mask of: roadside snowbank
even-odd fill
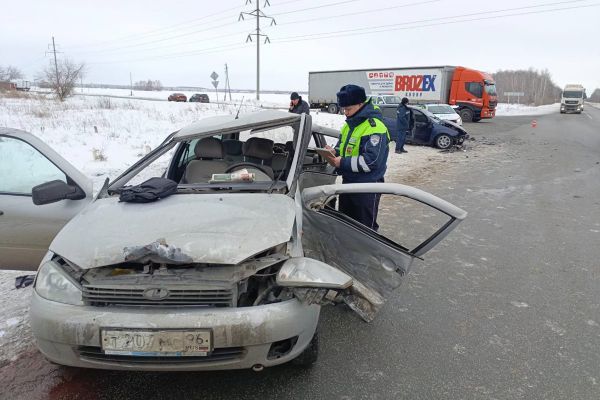
[[[556,103],[548,105],[536,106],[529,106],[518,104],[514,104],[498,103],[496,110],[496,116],[514,116],[537,115],[542,115],[556,113],[560,112],[560,103]]]

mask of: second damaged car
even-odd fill
[[[409,271],[412,262],[440,242],[466,215],[464,211],[428,193],[402,184],[335,184],[335,171],[314,151],[336,137],[337,132],[311,124],[310,116],[265,110],[254,114],[208,118],[179,130],[99,192],[93,200],[89,181],[35,136],[18,130],[0,129],[0,145],[11,154],[11,176],[0,189],[0,209],[4,211],[0,240],[0,260],[10,260],[11,267],[34,268],[41,258],[31,302],[31,326],[39,349],[51,362],[78,367],[164,371],[175,370],[261,369],[290,361],[306,366],[316,362],[318,351],[317,327],[321,305],[344,303],[369,322]],[[352,220],[336,210],[336,197],[342,193],[382,193],[395,199],[409,199],[443,215],[446,221],[421,243],[408,247]],[[127,202],[123,193],[143,193],[141,184],[154,175],[174,183],[174,193],[149,203]],[[18,220],[40,221],[50,212],[57,218],[39,224],[47,233],[36,237]],[[30,168],[20,168],[18,162],[27,162]]]

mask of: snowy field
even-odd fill
[[[228,96],[225,100],[221,91],[218,95],[219,103],[232,104],[239,104],[243,101],[244,106],[260,108],[279,108],[286,109],[289,105],[289,94],[261,93],[261,100],[257,102],[255,93],[231,93],[231,101]],[[167,101],[168,96],[174,91],[132,91],[128,89],[78,88],[76,93],[91,96],[119,96],[129,98],[135,98]],[[542,115],[558,112],[560,107],[560,103],[540,106],[531,106],[520,104],[515,104],[499,103],[496,110],[496,116]],[[188,99],[195,93],[205,93],[209,95],[211,102],[216,102],[216,96],[214,91],[199,92],[189,91],[180,91],[186,95]],[[308,96],[302,96],[306,101]]]
[[[163,141],[168,134],[188,124],[210,116],[233,114],[240,108],[240,113],[254,112],[266,107],[286,107],[289,96],[282,94],[264,94],[258,103],[252,94],[233,94],[237,104],[193,103],[179,103],[164,101],[150,101],[137,98],[125,98],[105,97],[127,95],[129,90],[111,89],[89,89],[90,96],[74,96],[61,104],[41,94],[32,94],[21,97],[0,97],[0,126],[22,129],[37,135],[61,154],[77,168],[94,181],[94,187],[97,191],[106,177],[112,179]],[[558,105],[535,107],[499,104],[497,115],[535,115],[558,112]],[[320,125],[339,130],[344,122],[344,117],[314,110],[311,115],[314,121]],[[416,148],[410,155],[411,167],[418,167],[420,158],[426,159],[436,149]],[[170,91],[157,92],[142,92],[144,96],[152,96],[156,99],[166,99]],[[390,162],[390,170],[396,166]]]

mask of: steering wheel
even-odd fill
[[[259,170],[261,172],[267,177],[271,180],[275,179],[271,176],[271,172],[259,164],[255,164],[250,162],[241,162],[232,165],[228,167],[225,171],[225,173],[230,173],[234,171],[235,170],[240,169],[246,167]]]

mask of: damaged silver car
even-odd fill
[[[366,321],[371,321],[410,269],[412,262],[440,242],[467,214],[444,200],[415,188],[397,184],[336,184],[335,172],[314,150],[337,137],[337,131],[313,125],[310,116],[265,110],[253,114],[207,118],[173,133],[159,146],[93,196],[89,181],[36,137],[22,131],[0,128],[0,146],[14,155],[11,173],[27,175],[0,182],[0,267],[34,269],[41,257],[31,303],[31,326],[39,349],[51,361],[65,365],[94,368],[167,371],[178,370],[260,369],[291,361],[307,367],[316,361],[318,353],[317,327],[321,305],[344,303]],[[421,203],[444,215],[447,221],[415,248],[403,246],[341,214],[336,208],[336,196],[346,193],[380,193]],[[118,201],[122,191],[152,176],[160,176],[177,182],[176,194],[145,204]],[[21,171],[17,165],[20,159],[25,166]]]

